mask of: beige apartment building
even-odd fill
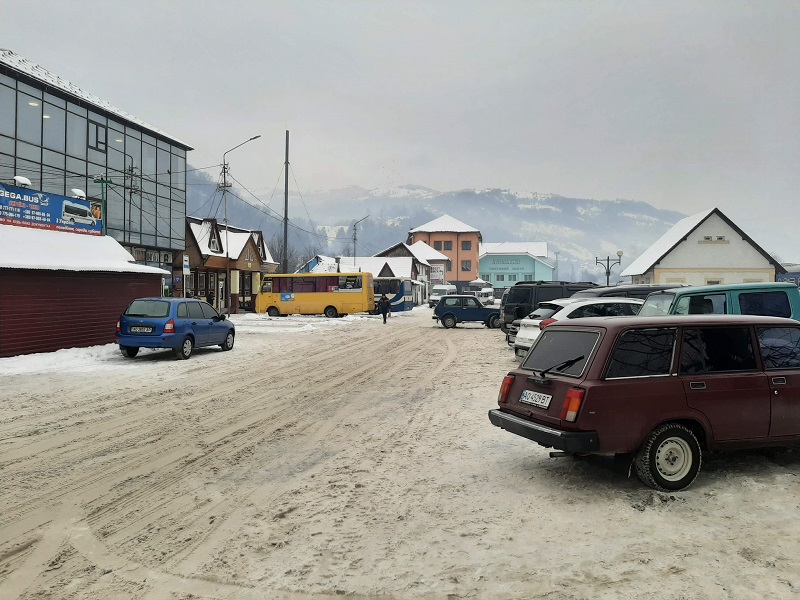
[[[478,278],[479,270],[479,247],[482,241],[482,237],[480,231],[448,215],[444,215],[409,231],[408,244],[412,244],[421,241],[447,257],[447,261],[439,268],[431,264],[431,284],[449,282],[455,285],[460,293],[466,287],[469,282]]]

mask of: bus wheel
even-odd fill
[[[335,318],[338,316],[338,312],[336,308],[332,306],[329,306],[325,308],[324,315],[328,318]]]
[[[273,317],[275,317],[280,316],[280,312],[276,307],[272,306],[271,308],[270,306],[267,312],[268,316]]]

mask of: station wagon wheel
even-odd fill
[[[451,315],[446,315],[448,316],[443,317],[441,321],[443,326],[446,328],[454,328],[456,325],[456,321],[455,317]]]
[[[121,353],[125,356],[133,358],[137,355],[139,351],[139,347],[120,346]]]
[[[325,308],[324,315],[328,318],[335,318],[338,316],[338,312],[336,308],[332,306],[329,306]]]
[[[500,320],[499,315],[494,315],[489,319],[488,326],[490,328],[499,328],[500,326]]]
[[[191,355],[193,351],[194,344],[191,338],[187,336],[183,340],[180,346],[174,350],[177,358],[183,360],[188,359]]]
[[[227,334],[224,342],[220,345],[223,351],[228,351],[232,349],[234,345],[234,341],[235,337],[234,333],[231,329]]]
[[[635,459],[635,466],[637,474],[644,483],[658,490],[665,491],[681,490],[689,486],[695,479],[700,469],[702,457],[701,449],[697,439],[693,432],[685,426],[675,423],[667,423],[655,429],[648,437]]]
[[[270,306],[267,312],[268,316],[273,317],[275,317],[280,316],[280,312],[276,307],[272,306],[271,308]]]

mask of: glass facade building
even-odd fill
[[[138,262],[172,270],[173,261],[185,249],[186,185],[186,156],[191,147],[131,116],[7,50],[0,50],[0,182],[14,184],[14,176],[22,176],[30,180],[32,189],[72,197],[74,188],[84,191],[88,199],[102,201],[105,232],[127,248]]]

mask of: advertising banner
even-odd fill
[[[84,200],[22,188],[0,184],[0,223],[5,224],[94,235],[102,235],[102,207],[99,201]]]
[[[431,265],[430,276],[431,284],[439,284],[444,283],[444,265]]]

